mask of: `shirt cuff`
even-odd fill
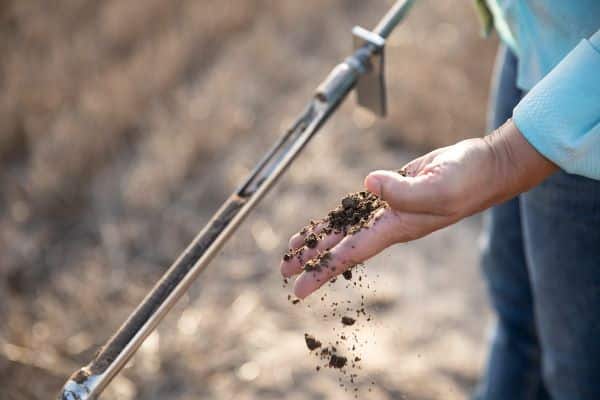
[[[513,111],[513,121],[529,143],[543,155],[567,172],[600,180],[600,30],[588,40],[583,40],[544,78],[525,96]]]

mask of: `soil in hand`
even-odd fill
[[[349,194],[341,200],[341,204],[333,210],[330,211],[326,219],[327,224],[327,228],[337,233],[341,233],[345,235],[355,233],[366,227],[373,218],[375,213],[380,209],[388,207],[387,203],[375,195],[367,191],[363,191]]]
[[[341,234],[344,236],[354,234],[363,229],[367,229],[369,224],[376,218],[376,214],[378,210],[389,207],[388,204],[377,196],[367,191],[361,191],[346,195],[335,209],[329,211],[326,217],[320,220],[311,220],[309,224],[300,231],[300,235],[306,235],[304,239],[304,245],[295,249],[289,249],[283,256],[283,260],[287,262],[296,256],[300,262],[304,262],[302,255],[306,249],[312,249],[317,247],[319,242],[327,235],[332,233]],[[319,271],[327,265],[330,255],[327,249],[316,257],[305,262],[303,269],[306,271]],[[348,280],[352,279],[352,273],[348,271],[344,273],[344,278]],[[318,234],[314,232],[315,229],[324,225]]]

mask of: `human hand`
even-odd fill
[[[352,235],[333,232],[323,236],[314,248],[304,248],[302,254],[281,262],[281,272],[285,278],[299,274],[294,286],[295,295],[300,298],[306,297],[332,278],[357,264],[365,261],[393,244],[411,241],[454,223],[463,218],[508,199],[538,184],[558,168],[546,159],[528,143],[510,119],[506,124],[487,137],[464,140],[454,145],[435,150],[412,161],[402,168],[403,174],[391,171],[374,171],[366,177],[364,183],[367,190],[377,195],[388,203],[390,207],[379,209],[369,223],[369,229],[363,229]],[[290,238],[289,249],[297,249],[304,246],[304,239],[312,233],[320,234],[326,226],[323,222]],[[304,264],[329,249],[328,267],[315,271],[303,271]]]

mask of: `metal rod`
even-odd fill
[[[373,33],[377,34],[385,39],[388,38],[391,33],[398,24],[399,22],[403,20],[415,0],[400,0],[395,3],[380,21],[373,30]]]
[[[205,268],[246,216],[282,174],[310,140],[338,107],[355,85],[369,58],[376,49],[372,46],[365,45],[333,70],[319,88],[306,109],[287,132],[275,144],[250,174],[244,183],[229,197],[204,228],[172,265],[120,328],[100,350],[89,364],[75,372],[68,380],[58,397],[62,400],[80,400],[95,399],[135,353],[141,344]],[[378,25],[387,36],[403,17],[410,1],[399,1]]]

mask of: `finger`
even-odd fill
[[[398,173],[391,171],[380,170],[372,172],[365,178],[364,185],[369,191],[377,195],[387,202],[395,210],[406,212],[421,213],[442,214],[442,208],[440,192],[441,183],[439,175],[429,174],[405,177]]]
[[[305,239],[310,233],[320,234],[327,225],[327,221],[321,221],[321,222],[307,226],[297,233],[291,237],[288,244],[290,249],[296,249],[302,247],[305,243]]]
[[[325,236],[318,242],[316,247],[313,248],[303,247],[301,252],[299,252],[286,261],[282,259],[280,266],[281,273],[285,277],[289,277],[297,274],[301,272],[304,265],[307,261],[317,257],[321,253],[333,247],[343,239],[343,233],[332,233]]]
[[[330,256],[325,266],[319,270],[305,271],[300,275],[296,281],[294,288],[295,295],[300,298],[304,298],[335,276],[340,274],[350,267],[366,260],[379,252],[393,243],[395,239],[394,230],[394,216],[392,210],[381,210],[373,221],[365,228],[352,235],[345,236],[330,252]]]
[[[305,271],[297,279],[294,286],[295,295],[300,298],[306,297],[334,277],[342,273],[349,268],[367,260],[393,244],[417,239],[454,222],[453,218],[434,215],[398,212],[391,209],[386,209],[381,211],[378,219],[373,221],[367,229],[363,229],[352,235],[346,236],[339,244],[332,248],[327,265],[319,270]]]

